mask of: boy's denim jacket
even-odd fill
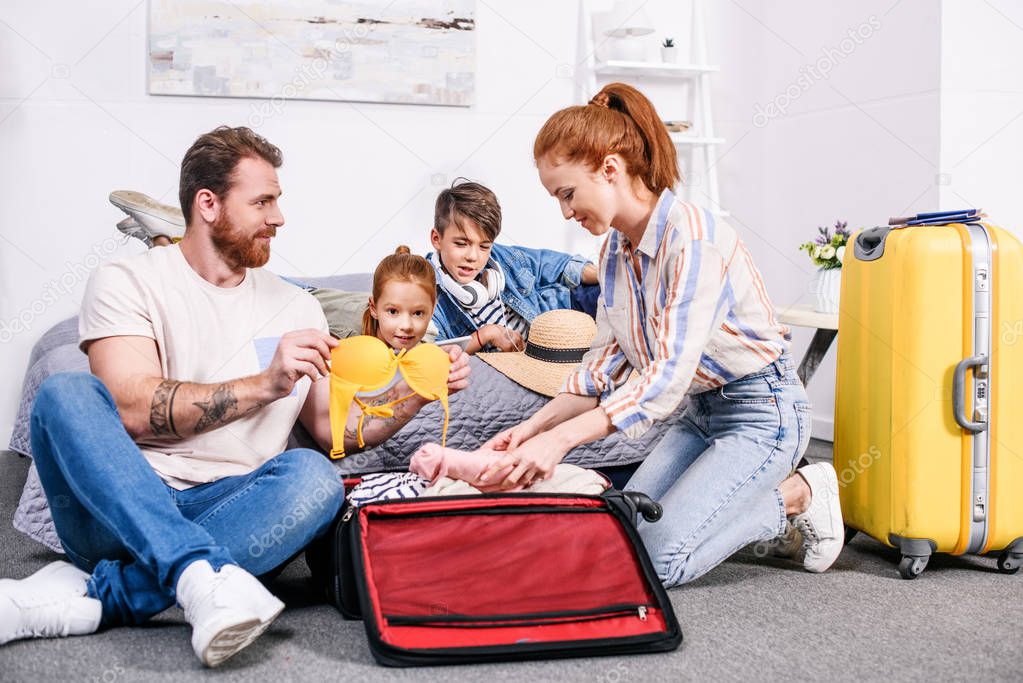
[[[503,303],[530,322],[538,315],[549,310],[572,308],[572,290],[580,286],[583,268],[588,261],[583,257],[553,250],[508,246],[494,243],[489,261],[496,261],[505,272],[506,284],[501,296]],[[437,327],[437,340],[443,340],[470,335],[477,329],[469,314],[437,282],[437,300],[430,327]],[[438,258],[435,252],[426,257],[433,262]]]

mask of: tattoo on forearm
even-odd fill
[[[363,433],[369,431],[373,425],[386,422],[392,422],[394,426],[398,427],[402,426],[407,422],[415,415],[417,411],[411,409],[411,404],[407,401],[402,401],[392,407],[393,413],[393,417],[366,416],[363,425]],[[402,397],[396,386],[382,396],[378,397],[366,403],[370,406],[377,406],[392,402]]]
[[[155,437],[170,434],[180,437],[175,428],[172,413],[173,397],[181,383],[175,380],[165,379],[157,386],[152,399],[150,415],[150,428]]]
[[[204,401],[193,402],[193,405],[202,410],[202,414],[196,424],[194,432],[199,433],[209,428],[216,427],[231,421],[238,407],[238,402],[231,384],[226,383],[218,386],[214,389],[208,400]]]
[[[393,387],[384,394],[373,398],[366,402],[367,405],[372,406],[380,406],[395,400],[399,398],[399,394],[396,387]]]
[[[359,452],[363,449],[358,444],[358,436],[355,428],[349,427],[344,428],[344,434],[343,438],[345,443],[345,450],[350,454],[355,452]]]
[[[407,423],[418,411],[411,401],[402,401],[392,407],[393,417],[382,417],[371,415],[359,415],[353,419],[362,418],[362,429],[364,437],[372,441],[381,436],[388,437]],[[366,406],[374,407],[386,404],[407,396],[411,392],[401,393],[398,387],[393,387],[384,394],[365,401]],[[358,446],[357,421],[345,427],[344,434],[346,451],[350,453],[358,452],[363,449]],[[368,443],[367,447],[373,445]]]

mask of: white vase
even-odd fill
[[[841,283],[841,268],[822,269],[816,271],[810,285],[810,291],[815,297],[814,305],[816,313],[837,314],[839,310]]]
[[[677,46],[667,47],[662,46],[661,51],[662,61],[665,63],[677,63],[679,58],[679,51]]]

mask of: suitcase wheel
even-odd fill
[[[1018,573],[1021,563],[1020,558],[1014,556],[1012,552],[1004,551],[999,556],[997,563],[998,570],[1002,573],[1011,575]]]
[[[910,580],[914,579],[922,573],[928,564],[929,557],[903,555],[898,567],[900,575],[904,579]]]
[[[848,545],[858,533],[858,530],[849,526],[850,525],[844,525],[844,545]]]

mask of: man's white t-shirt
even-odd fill
[[[242,283],[230,288],[215,286],[198,275],[187,262],[178,245],[151,249],[140,255],[99,267],[91,276],[84,297],[79,323],[80,347],[85,352],[90,341],[113,336],[141,336],[155,339],[164,378],[212,385],[254,375],[268,368],[282,335],[293,330],[311,328],[328,332],[327,322],[317,301],[308,293],[264,269],[248,269]],[[289,396],[280,399],[247,416],[201,434],[180,440],[152,436],[136,441],[148,462],[167,484],[179,490],[225,477],[248,474],[284,450],[312,382],[303,376]]]

